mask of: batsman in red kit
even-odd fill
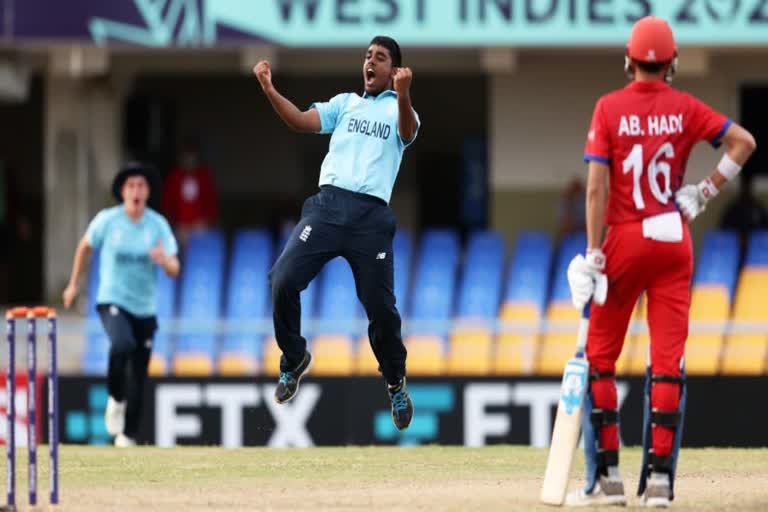
[[[604,304],[593,303],[586,348],[590,369],[590,381],[583,422],[588,475],[586,488],[568,495],[567,505],[626,505],[622,479],[618,470],[619,437],[615,364],[620,354],[632,312],[641,293],[646,293],[650,341],[650,359],[647,377],[643,464],[638,493],[648,507],[668,507],[673,497],[673,484],[681,433],[685,394],[683,359],[687,335],[693,265],[692,248],[688,225],[728,181],[733,180],[755,148],[755,141],[747,131],[692,96],[669,86],[677,64],[677,50],[671,28],[663,19],[651,16],[640,19],[633,27],[627,47],[625,70],[632,80],[626,87],[603,96],[596,104],[588,134],[584,158],[588,162],[587,219],[588,245],[585,256],[579,255],[569,265],[568,276],[574,305],[580,309],[592,299],[597,278],[607,275],[608,289]],[[727,150],[711,175],[696,185],[684,185],[684,176],[691,149],[701,140],[718,147],[723,142]],[[604,225],[609,227],[603,242]]]

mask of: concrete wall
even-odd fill
[[[627,82],[622,72],[622,54],[585,56],[578,54],[523,54],[516,74],[496,76],[490,79],[489,116],[491,139],[491,174],[493,186],[492,218],[494,226],[513,237],[520,229],[542,229],[554,232],[558,221],[558,208],[561,191],[574,176],[586,177],[586,167],[582,160],[583,149],[594,103],[601,94],[624,86]],[[736,55],[716,55],[709,61],[709,72],[702,75],[681,74],[674,82],[675,87],[688,91],[738,121],[739,113],[739,85],[747,83],[768,83],[768,68],[753,65],[760,59],[755,55],[740,54]],[[688,164],[687,181],[695,181],[710,173],[720,156],[706,144],[700,144],[694,151]],[[695,234],[717,224],[720,211],[728,201],[728,194],[715,201],[695,226]],[[729,193],[734,193],[736,188],[733,184]]]

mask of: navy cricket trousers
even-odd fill
[[[157,326],[156,317],[138,317],[113,304],[98,304],[97,308],[102,324],[111,342],[107,381],[109,395],[119,402],[126,401],[126,413],[123,433],[127,436],[135,439],[139,428],[143,405],[144,385],[147,379],[148,369],[152,347],[152,342]]]
[[[282,352],[281,371],[291,371],[302,361],[307,344],[300,332],[300,294],[328,261],[338,256],[345,258],[350,265],[355,281],[357,295],[364,307],[369,321],[368,331],[370,343],[384,377],[389,384],[397,384],[405,374],[406,350],[401,338],[401,319],[395,305],[394,280],[393,239],[397,228],[394,214],[384,201],[375,197],[325,185],[319,193],[305,200],[302,210],[302,218],[293,231],[284,250],[269,273],[272,295],[275,336]]]

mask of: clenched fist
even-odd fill
[[[266,90],[272,87],[272,80],[270,63],[266,60],[262,60],[253,68],[253,72],[260,84],[263,90],[267,91]]]
[[[411,69],[407,67],[401,67],[395,69],[394,74],[394,88],[398,95],[405,95],[409,93],[413,75]]]

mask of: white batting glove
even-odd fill
[[[592,299],[596,304],[604,304],[607,297],[607,277],[602,271],[605,267],[605,256],[599,249],[588,252],[586,258],[580,254],[573,258],[568,268],[567,274],[573,305],[580,310]]]
[[[709,200],[717,195],[719,191],[709,178],[703,180],[697,185],[688,185],[684,186],[677,191],[675,195],[675,200],[679,209],[686,221],[691,222],[706,209],[706,205]]]

